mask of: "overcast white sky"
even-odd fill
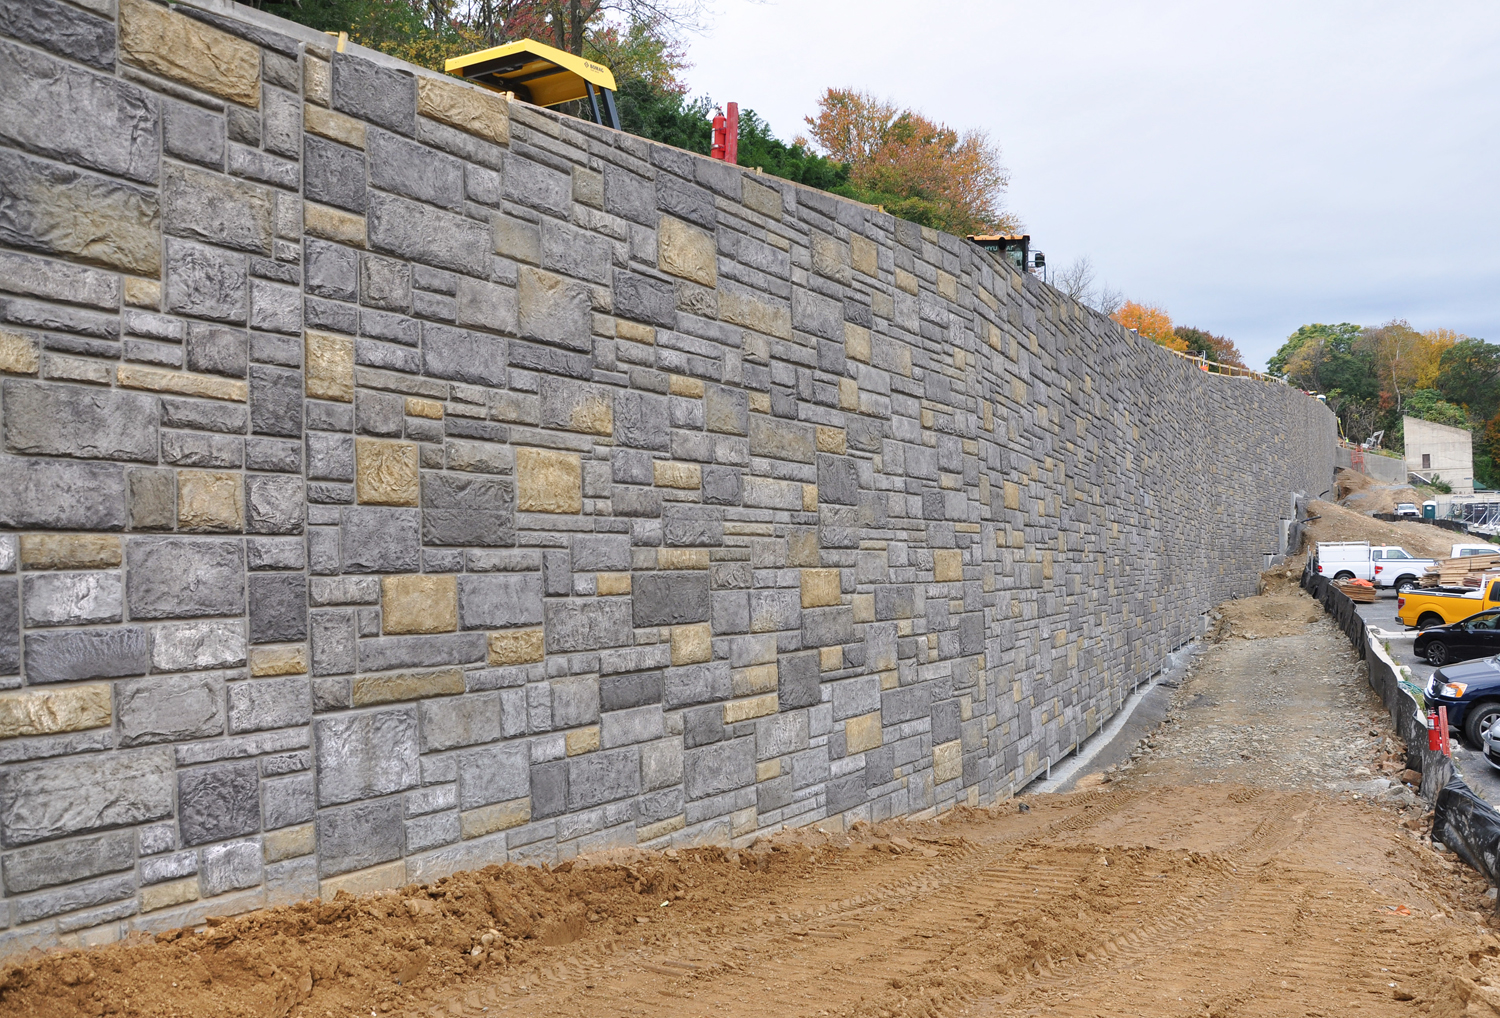
[[[998,144],[1013,178],[1008,201],[1055,269],[1088,254],[1104,280],[1131,298],[1164,306],[1176,321],[1234,338],[1252,366],[1262,363],[1299,324],[1316,321],[1373,324],[1404,317],[1419,329],[1446,327],[1500,342],[1500,5],[1492,2],[1296,3],[954,2],[927,4],[889,0],[718,0],[709,31],[688,39],[693,91],[754,109],[790,140],[826,86],[866,88],[956,127],[983,127]]]

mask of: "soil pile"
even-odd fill
[[[1333,503],[1316,500],[1309,507],[1309,514],[1318,517],[1305,525],[1306,541],[1304,551],[1309,549],[1312,542],[1368,540],[1371,544],[1400,546],[1416,557],[1446,558],[1453,544],[1462,540],[1464,536],[1426,524],[1411,522],[1385,522]]]

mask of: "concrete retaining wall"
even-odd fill
[[[1407,467],[1405,462],[1398,458],[1366,452],[1363,458],[1363,465],[1360,471],[1381,482],[1393,484],[1405,484],[1407,480]],[[1352,449],[1339,444],[1335,449],[1335,465],[1347,469],[1354,469],[1352,462]]]
[[[1329,488],[1336,428],[1324,406],[1285,386],[1205,374],[960,241],[833,197],[547,113],[363,52],[331,53],[328,38],[243,8],[169,9],[141,0],[16,0],[0,23],[0,365],[0,840],[4,847],[0,950],[102,940],[302,897],[401,884],[498,861],[553,861],[609,845],[742,841],[769,827],[917,814],[1004,797],[1101,724],[1219,600],[1251,592],[1298,493]]]

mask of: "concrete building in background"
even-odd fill
[[[1454,494],[1470,494],[1474,493],[1472,442],[1471,433],[1466,429],[1449,426],[1404,415],[1403,424],[1407,470],[1430,480],[1442,480],[1450,485]]]

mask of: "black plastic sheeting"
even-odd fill
[[[1440,842],[1455,851],[1464,861],[1487,877],[1492,885],[1500,885],[1500,814],[1470,789],[1462,779],[1456,776],[1438,793],[1432,836],[1434,841]]]

